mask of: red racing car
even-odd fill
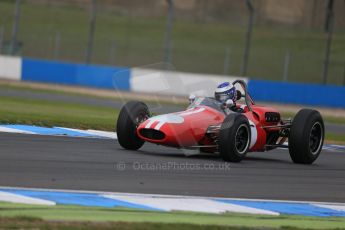
[[[169,147],[192,149],[199,149],[203,152],[218,153],[223,160],[233,162],[239,162],[245,158],[247,152],[267,151],[277,148],[288,148],[292,161],[296,163],[311,164],[317,159],[322,149],[324,138],[324,125],[322,117],[318,111],[310,109],[301,109],[292,120],[283,120],[277,109],[256,105],[248,93],[246,83],[241,80],[236,80],[231,84],[239,86],[237,92],[237,100],[241,100],[244,104],[236,104],[236,112],[227,109],[222,103],[211,97],[199,97],[194,100],[185,111],[178,112],[155,116],[151,116],[147,106],[144,102],[132,101],[125,104],[121,110],[118,118],[117,129],[118,141],[123,148],[133,150],[139,149],[145,141]]]

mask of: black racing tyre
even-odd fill
[[[250,126],[248,120],[244,115],[236,113],[232,113],[226,117],[221,126],[219,137],[219,152],[221,157],[224,161],[235,162],[240,162],[245,156],[249,148],[251,140],[251,131]]]
[[[140,139],[137,134],[136,131],[138,125],[149,117],[149,111],[147,106],[145,103],[137,101],[130,101],[125,104],[122,108],[119,114],[116,128],[118,141],[123,148],[131,150],[136,150],[143,146],[144,140]]]
[[[318,111],[310,109],[302,109],[297,113],[292,122],[289,137],[289,151],[291,158],[294,163],[305,164],[312,164],[318,157],[322,149],[325,134],[324,123],[321,115]]]

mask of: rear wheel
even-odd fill
[[[240,162],[245,156],[249,148],[250,144],[251,135],[250,126],[247,118],[241,114],[235,113],[227,116],[223,122],[221,126],[220,134],[219,139],[219,149],[220,155],[223,160],[233,162]]]
[[[139,149],[144,144],[144,140],[140,139],[137,134],[136,130],[139,124],[148,119],[149,115],[149,111],[147,106],[145,103],[136,101],[130,101],[123,106],[118,117],[117,124],[116,128],[118,141],[121,146],[126,149],[135,150]]]
[[[291,158],[294,163],[307,164],[312,164],[318,157],[322,149],[324,138],[324,124],[321,115],[318,111],[309,109],[301,109],[296,115],[293,120],[289,136],[289,151]]]

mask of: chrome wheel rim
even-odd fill
[[[135,124],[137,128],[138,126],[149,118],[149,116],[147,112],[142,112],[140,113],[139,113],[137,117],[135,119]]]
[[[322,146],[323,134],[323,128],[320,122],[316,122],[312,127],[310,132],[309,139],[309,146],[310,152],[314,155],[318,153]]]
[[[239,154],[243,154],[246,152],[249,145],[249,130],[247,125],[245,124],[241,124],[238,128],[236,132],[235,139],[235,145],[236,149]]]

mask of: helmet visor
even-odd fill
[[[215,95],[215,99],[219,101],[225,102],[227,100],[232,98],[233,97],[233,93],[228,94],[222,93],[216,93]]]

